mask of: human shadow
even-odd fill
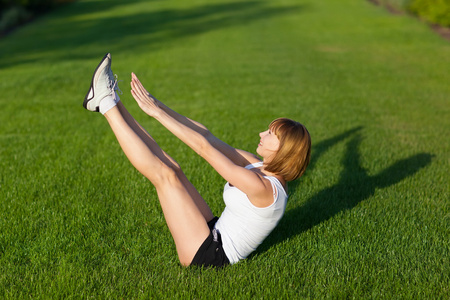
[[[243,26],[259,20],[265,20],[280,15],[296,13],[305,7],[301,5],[278,7],[269,6],[266,1],[247,1],[231,3],[214,3],[194,6],[144,11],[130,15],[124,14],[111,14],[106,17],[102,17],[103,13],[113,9],[118,10],[123,6],[135,2],[140,2],[144,0],[134,0],[126,1],[113,0],[109,1],[93,1],[73,3],[53,14],[47,22],[45,29],[34,33],[34,37],[30,39],[15,40],[11,46],[0,48],[0,68],[40,60],[40,53],[51,53],[51,55],[44,55],[45,59],[54,62],[62,61],[70,57],[71,60],[79,60],[101,55],[105,52],[131,52],[135,54],[140,51],[147,52],[169,46],[168,42],[176,41],[215,30],[237,26]],[[154,1],[146,1],[151,6]]]
[[[351,209],[361,202],[369,198],[374,194],[376,189],[389,187],[414,174],[421,169],[430,164],[433,156],[427,153],[420,153],[398,161],[382,171],[375,175],[370,176],[365,169],[361,166],[360,157],[358,150],[362,138],[360,133],[361,127],[357,127],[346,132],[321,142],[314,147],[314,154],[310,167],[314,168],[317,161],[324,152],[337,143],[347,138],[351,137],[347,144],[346,151],[342,161],[344,168],[340,175],[339,180],[336,184],[328,188],[323,189],[306,201],[304,204],[286,211],[285,215],[275,230],[266,240],[257,251],[262,252],[267,250],[272,246],[301,233],[331,218],[340,212]],[[301,181],[296,181],[290,187],[294,193],[302,185]]]

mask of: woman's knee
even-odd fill
[[[179,181],[180,183],[180,176],[182,173],[181,167],[176,163],[173,163],[169,165],[162,163],[160,167],[158,168],[157,172],[153,172],[152,176],[153,178],[149,178],[155,186],[159,186],[165,184],[173,185],[178,183]]]

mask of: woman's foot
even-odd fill
[[[114,92],[118,89],[117,80],[113,73],[111,69],[111,54],[107,53],[97,67],[93,75],[90,88],[86,95],[83,103],[83,107],[90,111],[99,112],[100,110],[100,102],[109,95],[116,104],[119,100],[119,96]]]

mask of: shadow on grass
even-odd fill
[[[33,62],[39,60],[40,53],[47,60],[56,62],[66,59],[83,59],[102,56],[106,52],[118,52],[125,51],[133,53],[140,51],[148,52],[163,47],[167,47],[168,43],[215,30],[237,26],[242,26],[258,20],[265,20],[279,15],[296,13],[303,6],[268,7],[266,1],[246,1],[242,2],[209,4],[184,8],[169,8],[151,11],[134,12],[129,14],[116,12],[119,7],[125,7],[144,0],[114,0],[110,1],[91,1],[75,2],[64,7],[53,13],[50,19],[46,22],[47,28],[42,26],[34,32],[30,31],[33,36],[14,40],[12,47],[0,49],[0,56],[9,59],[0,59],[0,67],[12,66],[17,64]],[[159,0],[148,1],[148,7]],[[107,13],[114,8],[115,12]]]
[[[261,246],[257,250],[258,253],[266,251],[270,247],[287,239],[308,230],[316,225],[329,219],[340,212],[354,207],[360,202],[372,196],[377,188],[385,188],[395,184],[410,176],[431,163],[432,155],[427,153],[421,153],[402,160],[398,161],[376,175],[369,176],[364,168],[360,165],[360,157],[358,150],[361,140],[361,136],[359,132],[362,127],[357,127],[335,137],[325,140],[314,146],[313,151],[314,155],[309,167],[314,168],[315,164],[322,154],[331,147],[347,138],[352,138],[348,141],[346,152],[342,162],[344,169],[340,175],[340,179],[338,183],[317,193],[309,199],[302,205],[286,211],[285,215],[275,230]],[[300,184],[298,180],[289,187],[293,190],[298,189]]]

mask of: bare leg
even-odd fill
[[[120,102],[117,106],[108,111],[105,115],[125,154],[136,169],[149,179],[156,188],[161,206],[169,229],[175,242],[181,264],[186,266],[190,264],[199,247],[210,233],[207,222],[213,218],[213,214],[203,199],[186,177],[177,163],[157,145],[153,139],[134,119]]]
[[[179,169],[178,165],[168,154],[164,152],[145,129],[134,119],[121,102],[117,104],[120,112],[127,123],[132,129],[141,139],[154,154],[164,163],[169,166],[174,166]],[[202,213],[204,217],[207,222],[211,220],[214,216],[209,207],[205,201],[201,196],[197,190],[188,179],[184,173],[180,170],[179,175],[178,173],[180,179],[185,186],[191,196]]]

